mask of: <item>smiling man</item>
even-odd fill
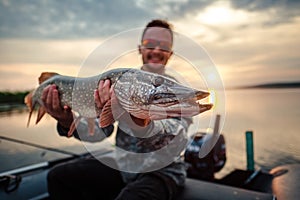
[[[48,185],[49,193],[52,199],[128,199],[132,200],[139,199],[160,199],[165,200],[174,198],[179,188],[184,185],[186,174],[184,162],[180,158],[180,153],[188,142],[186,137],[188,128],[191,122],[191,118],[172,118],[161,120],[143,120],[126,113],[118,119],[119,123],[116,136],[116,146],[121,152],[113,162],[117,164],[117,168],[112,168],[100,162],[96,158],[85,159],[55,167],[48,173]],[[173,39],[173,32],[170,24],[163,20],[154,20],[149,22],[143,32],[141,42],[139,46],[139,52],[142,56],[143,65],[142,70],[165,75],[165,66],[173,53],[172,49]],[[47,112],[55,118],[58,122],[58,131],[61,136],[66,136],[73,119],[70,109],[61,107],[58,92],[55,86],[50,86],[44,89],[43,99]],[[113,124],[104,128],[97,127],[93,136],[89,136],[87,124],[83,119],[79,124],[74,134],[75,138],[85,141],[98,142],[113,134],[114,127]],[[98,109],[102,109],[112,98],[113,94],[110,89],[110,80],[100,81],[98,90],[95,91],[95,102]],[[163,153],[156,153],[161,151],[162,149]]]

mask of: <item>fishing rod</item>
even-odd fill
[[[54,148],[50,147],[48,147],[41,145],[25,141],[16,139],[3,136],[0,135],[0,141],[1,139],[6,140],[12,142],[13,142],[26,145],[29,146],[35,147],[37,148],[46,150],[58,153],[60,153],[73,156],[74,157],[80,157],[83,155],[80,155],[70,152]]]

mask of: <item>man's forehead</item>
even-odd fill
[[[143,39],[151,39],[160,41],[164,41],[172,43],[172,37],[169,29],[158,27],[150,27],[148,28],[147,28],[144,34]]]

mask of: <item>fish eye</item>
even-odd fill
[[[163,84],[164,83],[164,79],[161,77],[155,77],[155,79],[154,79],[152,84],[156,87],[157,87]]]

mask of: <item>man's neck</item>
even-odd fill
[[[149,72],[160,74],[165,74],[165,67],[164,65],[158,66],[154,66],[156,67],[151,66],[151,64],[145,64],[140,68],[143,70]]]

